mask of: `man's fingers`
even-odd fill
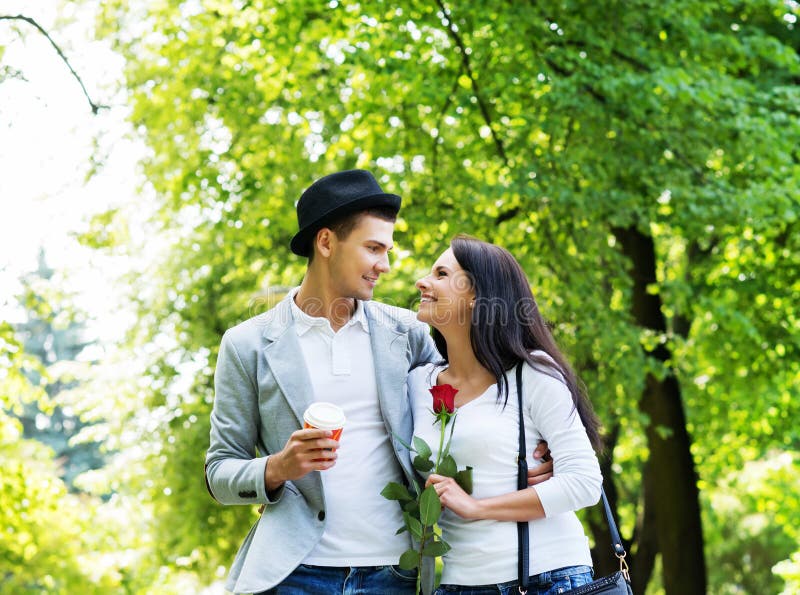
[[[337,461],[335,457],[331,459],[316,459],[313,465],[312,470],[321,471],[327,470],[333,467]]]
[[[538,476],[530,476],[529,475],[527,485],[532,486],[537,485],[552,478],[552,473],[544,475]]]
[[[305,429],[298,430],[292,433],[291,438],[292,439],[304,441],[330,437],[333,433],[329,430],[325,430],[314,428],[307,428]]]
[[[528,486],[536,485],[550,479],[553,475],[553,464],[551,460],[535,467],[528,471]]]
[[[551,460],[551,454],[547,442],[540,440],[537,445],[533,452],[533,459],[539,459],[545,461]]]
[[[321,449],[325,450],[334,451],[339,448],[339,442],[328,438],[323,438],[312,441],[306,441],[306,447],[310,450],[317,450]]]
[[[314,429],[312,430],[300,430],[294,433],[288,444],[289,448],[294,448],[301,452],[324,449],[327,450],[335,450],[339,448],[339,442],[330,438],[331,431]]]

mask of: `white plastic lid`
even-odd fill
[[[304,421],[315,428],[326,430],[335,430],[344,427],[346,419],[344,413],[341,408],[331,403],[325,402],[315,402],[308,407],[304,414]]]

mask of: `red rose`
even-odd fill
[[[449,384],[445,384],[443,385],[436,385],[429,389],[433,397],[433,410],[435,414],[439,414],[445,411],[452,414],[455,410],[455,395],[459,391]]]

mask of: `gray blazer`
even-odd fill
[[[265,489],[264,472],[268,457],[282,449],[293,432],[301,428],[303,412],[312,400],[312,386],[293,323],[289,296],[275,307],[228,330],[222,338],[215,374],[215,399],[211,416],[210,446],[206,458],[206,482],[211,495],[222,504],[265,504],[264,512],[246,537],[231,567],[226,588],[236,593],[260,592],[278,584],[294,570],[318,543],[325,526],[325,498],[319,472],[313,472],[295,481],[288,481],[270,500]],[[381,412],[397,458],[408,480],[413,476],[409,452],[393,435],[410,444],[413,430],[413,422],[406,390],[406,376],[411,368],[439,358],[426,325],[417,321],[413,312],[375,302],[359,302],[364,306],[369,326]],[[431,568],[426,568],[422,575],[426,582],[432,578]]]

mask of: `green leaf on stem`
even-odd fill
[[[467,466],[465,469],[458,471],[455,475],[454,479],[458,484],[467,494],[471,494],[473,490],[473,479],[472,472],[473,468],[471,466]]]
[[[432,451],[428,444],[422,439],[414,435],[413,439],[413,443],[416,451],[421,458],[425,459],[429,459],[432,455]]]
[[[451,548],[446,542],[442,541],[433,541],[425,546],[422,551],[422,554],[425,556],[438,557],[443,555],[448,552]]]
[[[439,474],[448,477],[452,478],[456,476],[457,472],[457,465],[455,460],[452,456],[448,454],[441,461],[437,470]]]
[[[403,511],[411,514],[415,516],[415,518],[419,518],[419,503],[415,500],[407,502],[402,507]]]
[[[413,463],[414,468],[421,472],[426,472],[432,470],[434,466],[434,464],[430,459],[421,457],[419,455],[414,458]]]
[[[420,559],[420,553],[412,549],[408,549],[401,556],[399,560],[399,565],[402,569],[407,570],[411,570],[419,567]]]
[[[420,498],[420,521],[425,525],[430,526],[436,523],[441,513],[441,503],[433,485],[431,485],[424,490]]]
[[[389,482],[380,493],[385,498],[391,500],[408,501],[413,500],[413,497],[405,486],[396,482]]]
[[[408,530],[408,527],[404,525],[397,530],[395,534],[398,535]]]
[[[423,528],[421,522],[416,518],[408,513],[404,513],[404,521],[410,532],[417,540],[421,540],[423,533]]]

